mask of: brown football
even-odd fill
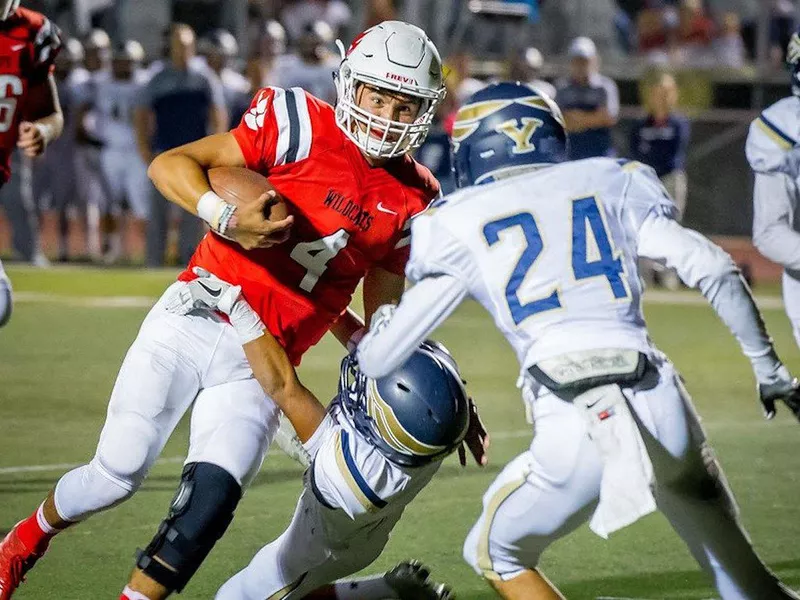
[[[264,192],[275,189],[263,175],[249,169],[237,167],[217,167],[210,169],[207,173],[212,190],[224,200],[234,205],[239,206],[251,202],[255,202]],[[265,206],[265,217],[272,221],[278,221],[289,215],[287,206],[279,193],[273,203]]]

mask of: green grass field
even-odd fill
[[[114,305],[109,296],[156,297],[174,277],[174,272],[49,270],[9,269],[20,298],[11,323],[0,332],[0,530],[4,531],[32,511],[69,464],[87,461],[93,452],[117,369],[147,309],[134,299],[134,306]],[[654,339],[682,371],[742,508],[743,519],[760,554],[788,584],[800,588],[800,426],[783,410],[771,424],[762,421],[750,369],[734,340],[706,305],[661,302],[645,307]],[[462,469],[450,458],[432,483],[408,509],[383,556],[368,570],[378,571],[408,557],[418,557],[433,566],[435,576],[452,584],[461,600],[493,597],[461,559],[461,542],[479,512],[482,493],[504,463],[528,446],[530,434],[515,385],[517,367],[512,353],[477,305],[466,305],[437,334],[456,355],[494,438],[490,467]],[[147,543],[165,513],[176,487],[188,432],[182,424],[141,491],[124,505],[94,518],[59,537],[15,597],[24,600],[116,598],[125,583],[136,548]],[[593,599],[597,597],[700,599],[713,597],[713,591],[665,520],[656,514],[604,541],[584,528],[552,547],[541,566],[571,599]],[[233,525],[181,597],[191,599],[209,599],[224,580],[244,565],[261,545],[277,536],[289,521],[301,484],[301,468],[277,451],[268,457],[261,473],[241,503]],[[328,337],[305,357],[300,376],[322,399],[334,394],[342,350]],[[800,373],[800,357],[782,310],[765,309],[765,319],[787,365]]]

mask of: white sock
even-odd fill
[[[367,577],[356,579],[343,580],[335,583],[334,588],[337,600],[383,600],[396,598],[396,591],[388,585],[381,574],[375,576]]]
[[[147,596],[137,591],[133,590],[128,586],[123,589],[122,595],[129,600],[151,600]]]
[[[36,516],[38,525],[44,533],[50,535],[56,533],[57,529],[51,526],[47,521],[43,513],[43,509],[44,503],[42,503],[37,510]]]

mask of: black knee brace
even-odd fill
[[[137,551],[137,567],[154,580],[170,590],[180,592],[185,586],[232,521],[234,511],[242,495],[241,487],[227,471],[220,467],[209,463],[200,462],[187,464],[183,470],[180,487],[172,502],[167,518],[161,523],[155,536],[146,549]]]

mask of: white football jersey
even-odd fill
[[[133,110],[140,102],[138,98],[147,80],[147,73],[142,70],[136,70],[131,80],[118,80],[110,77],[99,79],[95,82],[95,96],[94,103],[96,115],[96,131],[99,138],[106,147],[117,149],[135,149],[136,145],[135,131],[133,125]]]
[[[787,154],[800,139],[800,98],[792,96],[780,100],[763,111],[760,116],[751,123],[746,145],[746,154],[751,167],[756,173],[765,173],[782,172],[794,177],[798,176],[796,165],[791,165],[787,159]]]
[[[642,286],[636,269],[638,229],[650,213],[672,216],[676,209],[650,167],[606,158],[597,158],[565,163],[519,175],[490,184],[467,188],[433,204],[412,222],[412,251],[406,274],[413,281],[445,273],[466,282],[470,294],[484,306],[513,347],[523,369],[543,359],[568,352],[604,348],[626,348],[648,351],[650,346],[641,309]]]

